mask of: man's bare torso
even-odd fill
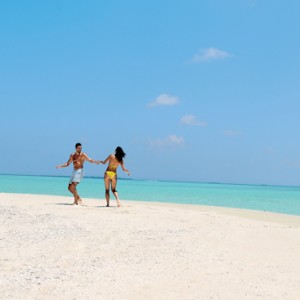
[[[84,162],[86,159],[86,155],[83,153],[75,153],[71,155],[74,168],[76,170],[83,168]]]

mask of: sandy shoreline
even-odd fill
[[[12,194],[0,194],[0,215],[1,219],[0,236],[0,287],[1,299],[197,299],[241,299],[300,300],[300,217],[281,214],[216,207],[169,204],[131,201],[123,201],[123,208],[104,208],[104,200],[87,199],[84,207],[70,207],[71,198],[51,196]]]

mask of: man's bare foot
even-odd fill
[[[109,203],[108,205],[107,203],[106,207],[110,207]]]

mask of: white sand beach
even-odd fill
[[[300,300],[300,217],[262,212],[214,207],[123,201],[121,208],[106,208],[104,200],[85,199],[85,206],[71,206],[72,198],[51,196],[12,194],[0,194],[0,299],[7,299],[142,299],[176,299],[231,300],[235,299],[292,300]]]

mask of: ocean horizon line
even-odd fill
[[[207,181],[182,181],[178,180],[156,179],[138,179],[134,178],[118,177],[118,180],[131,181],[157,182],[176,183],[183,183],[202,184],[223,185],[245,186],[272,187],[285,187],[300,188],[300,185],[294,185],[274,184],[268,184],[260,183],[262,184],[254,183],[235,183],[229,182]],[[0,173],[0,176],[12,176],[45,177],[64,178],[68,178],[71,176],[65,175],[59,175],[37,174],[28,174],[6,173]],[[84,178],[95,179],[104,179],[104,177],[102,176],[84,176]]]

